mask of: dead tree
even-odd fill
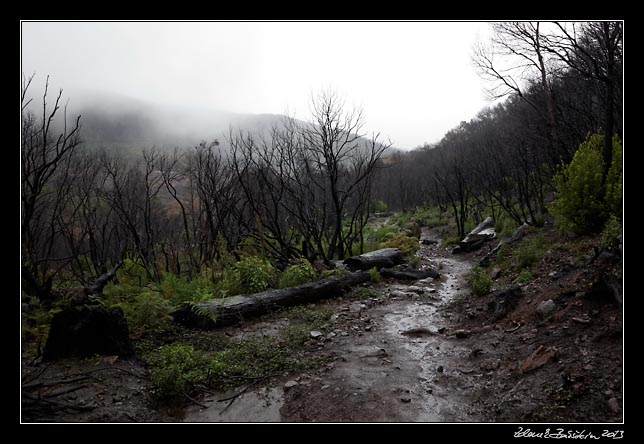
[[[49,280],[67,263],[75,257],[67,255],[63,258],[55,257],[56,247],[61,241],[60,215],[69,203],[69,191],[77,173],[72,159],[80,143],[80,115],[76,117],[72,125],[68,127],[66,105],[63,109],[63,116],[58,115],[61,108],[62,89],[57,95],[53,107],[47,104],[49,77],[47,79],[42,100],[42,114],[39,119],[29,107],[32,100],[27,98],[28,91],[33,79],[33,75],[29,79],[23,78],[21,97],[21,177],[21,233],[23,264],[41,285]],[[51,267],[55,263],[60,264],[62,261],[62,266]]]

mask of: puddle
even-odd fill
[[[284,393],[281,387],[259,389],[255,392],[250,391],[241,395],[228,407],[229,402],[218,402],[217,400],[226,398],[235,394],[234,392],[223,392],[210,395],[201,401],[207,408],[196,406],[191,406],[186,409],[183,422],[281,422],[280,409],[284,402]]]

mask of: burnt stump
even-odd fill
[[[96,355],[116,355],[126,357],[134,354],[134,350],[130,340],[128,327],[126,319],[121,308],[115,307],[109,309],[102,307],[85,307],[79,308],[67,308],[53,316],[49,334],[43,353],[43,359],[48,360],[69,357],[86,357]]]

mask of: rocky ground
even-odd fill
[[[622,308],[611,295],[616,282],[603,276],[621,276],[621,263],[609,254],[593,260],[592,246],[581,241],[549,248],[533,270],[533,280],[524,285],[513,284],[517,273],[490,265],[494,275],[493,289],[517,288],[511,293],[496,290],[483,297],[472,296],[466,285],[469,270],[488,250],[456,256],[434,243],[421,246],[421,268],[428,265],[438,269],[442,277],[412,283],[383,279],[367,297],[328,301],[335,311],[324,331],[312,331],[308,352],[326,357],[324,366],[303,372],[292,372],[257,381],[223,392],[207,392],[181,409],[169,411],[154,404],[149,395],[150,383],[146,368],[141,361],[108,357],[40,363],[22,362],[22,418],[23,422],[348,422],[622,422],[623,375]],[[226,329],[229,335],[271,335],[288,323],[285,319],[256,320]],[[425,231],[423,237],[431,237],[433,233]]]

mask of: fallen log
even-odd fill
[[[389,268],[401,264],[405,262],[402,252],[396,248],[386,248],[377,250],[357,256],[353,256],[347,259],[343,262],[351,271],[361,270],[367,270],[375,267],[376,269]]]
[[[458,244],[451,252],[455,254],[474,251],[478,249],[486,242],[495,238],[496,236],[493,224],[493,219],[489,216],[475,228],[461,241]]]
[[[497,252],[503,245],[515,242],[523,237],[529,225],[526,222],[515,230],[511,237],[503,237],[499,242],[495,248],[491,250],[480,260],[479,264],[482,266],[487,267],[491,258],[495,256]]]
[[[309,283],[298,286],[281,289],[275,289],[249,295],[238,296],[224,301],[214,300],[196,303],[187,303],[180,306],[171,314],[175,323],[188,327],[203,329],[212,329],[244,320],[250,317],[262,314],[272,309],[306,303],[337,296],[351,287],[370,281],[371,277],[368,272],[359,272],[348,275]]]
[[[380,274],[384,277],[389,277],[401,280],[418,280],[425,279],[429,277],[436,279],[440,276],[436,270],[429,268],[422,270],[413,269],[401,271],[388,268],[384,268],[380,270]]]

